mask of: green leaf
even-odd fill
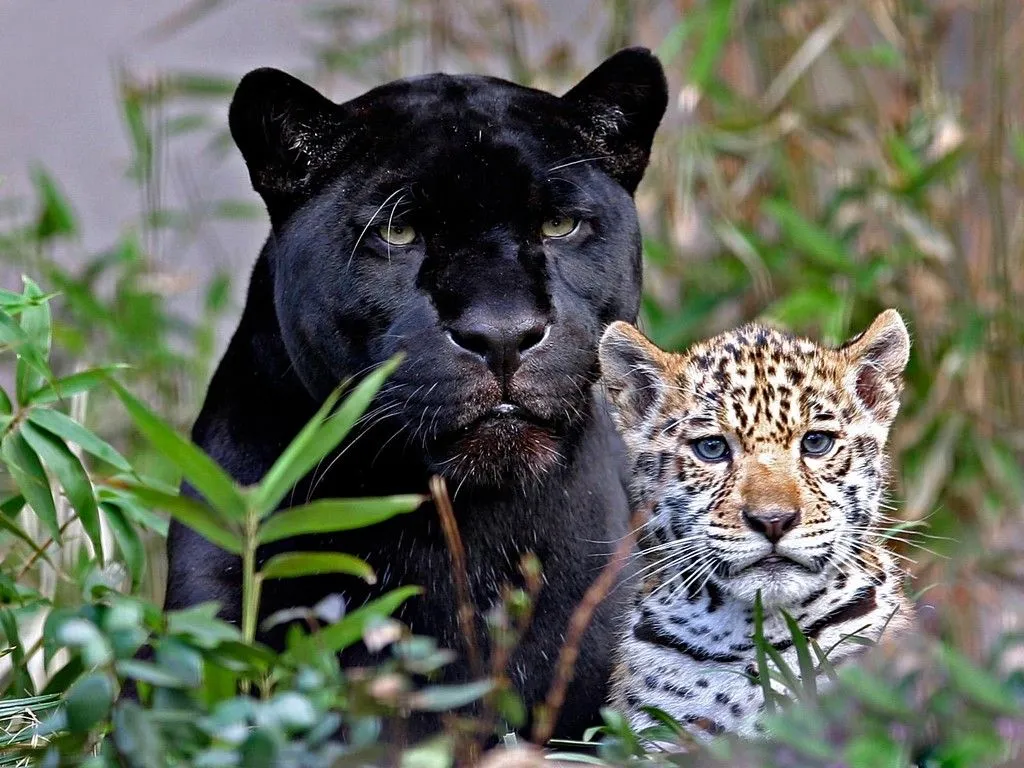
[[[10,416],[13,412],[13,407],[9,396],[5,390],[0,386],[0,414],[6,415]]]
[[[50,309],[48,302],[41,301],[37,304],[26,306],[20,316],[20,325],[30,343],[39,351],[42,361],[48,359],[50,351],[52,338]],[[41,385],[47,377],[42,375],[29,364],[24,357],[19,357],[16,369],[16,397],[19,403],[25,403],[29,394]],[[24,296],[28,299],[39,299],[44,295],[37,285],[27,277],[22,277],[25,284]]]
[[[755,600],[754,611],[754,631],[753,640],[757,665],[759,682],[763,694],[765,711],[769,716],[775,714],[775,693],[771,686],[766,650],[769,646],[764,636],[764,613],[760,590],[758,590]]]
[[[828,287],[806,287],[789,292],[771,305],[765,310],[764,315],[775,320],[789,328],[803,328],[823,325],[823,319],[832,315],[833,311],[841,304],[841,297]]]
[[[24,421],[20,431],[28,443],[61,484],[68,499],[76,511],[81,525],[92,543],[101,567],[104,561],[99,511],[91,481],[80,461],[61,440],[45,430],[39,429],[30,423]]]
[[[113,728],[110,736],[116,744],[118,755],[131,766],[157,766],[166,763],[165,746],[159,730],[150,720],[148,714],[136,702],[125,699],[118,702],[113,715]]]
[[[12,649],[11,659],[14,673],[13,688],[4,691],[5,695],[23,695],[30,696],[36,693],[31,677],[24,668],[25,652],[24,644],[19,634],[17,623],[14,613],[9,609],[2,609],[0,613],[0,627],[3,631],[7,645]]]
[[[777,198],[762,201],[762,210],[777,221],[785,237],[799,250],[827,269],[847,274],[854,272],[856,267],[845,246],[824,229],[806,219],[788,202]]]
[[[464,684],[425,686],[410,697],[410,705],[413,709],[436,712],[455,710],[474,702],[490,692],[494,687],[494,680],[482,680]]]
[[[38,200],[39,209],[36,221],[35,233],[38,239],[45,240],[60,236],[74,236],[77,231],[76,217],[66,198],[50,175],[42,167],[38,166],[32,170],[32,177]]]
[[[193,487],[197,489],[216,510],[236,520],[244,519],[246,505],[243,497],[228,474],[199,448],[181,436],[111,378],[110,382],[137,427],[158,451],[178,468]]]
[[[165,511],[180,522],[199,533],[213,543],[231,553],[242,554],[242,542],[240,532],[217,514],[212,508],[201,502],[179,494],[171,494],[141,485],[125,485],[126,489],[145,504]]]
[[[344,553],[324,552],[285,552],[272,557],[261,569],[262,576],[267,579],[276,578],[289,578],[329,573],[343,573],[356,576],[371,584],[376,583],[376,577],[370,565],[361,559]]]
[[[731,0],[713,0],[708,5],[704,22],[701,26],[699,37],[702,43],[690,64],[687,73],[688,81],[698,86],[702,92],[706,90],[729,37],[732,4]]]
[[[904,720],[912,719],[914,714],[901,699],[898,692],[884,682],[855,666],[848,666],[841,669],[838,673],[844,690],[867,706],[886,716]]]
[[[18,488],[35,514],[45,526],[55,542],[61,542],[60,528],[48,478],[38,456],[25,440],[19,431],[12,431],[5,436],[0,444],[0,452]]]
[[[117,672],[120,677],[130,678],[163,688],[184,688],[188,687],[185,682],[156,664],[130,659],[116,661],[115,666]]]
[[[42,405],[68,399],[75,395],[89,391],[98,385],[107,383],[111,373],[128,368],[128,365],[112,365],[82,371],[55,380],[46,384],[29,395],[27,402],[32,405]]]
[[[290,659],[304,658],[319,652],[336,653],[361,639],[366,625],[371,618],[389,616],[406,600],[423,592],[421,588],[413,586],[405,586],[392,591],[372,601],[353,611],[338,622],[322,629],[316,633],[299,638],[284,656]]]
[[[73,733],[86,733],[107,718],[114,700],[114,686],[108,675],[97,671],[85,676],[76,682],[67,693],[65,700],[65,708],[68,730]]]
[[[85,452],[113,466],[120,471],[132,474],[133,470],[129,462],[115,449],[95,434],[65,414],[51,409],[30,409],[27,417],[29,421],[64,439],[77,445]]]
[[[108,523],[113,533],[123,560],[129,570],[133,590],[137,589],[145,572],[146,558],[145,548],[136,528],[125,516],[120,507],[111,503],[101,503],[101,508],[104,512]]]
[[[815,669],[809,646],[808,640],[793,617],[786,612],[782,611],[783,618],[787,625],[793,642],[793,646],[798,660],[803,695],[811,699],[816,698],[817,690]]]
[[[344,400],[335,413],[331,412],[340,394],[338,390],[330,396],[312,419],[299,433],[267,473],[254,494],[253,500],[260,515],[264,516],[274,511],[291,488],[303,478],[320,461],[338,446],[366,410],[386,379],[400,365],[401,357],[395,357],[364,378]]]
[[[989,672],[976,666],[954,649],[947,646],[939,646],[940,659],[949,671],[952,685],[973,701],[986,709],[1003,714],[1020,714],[1021,708],[1012,695],[1002,683]]]
[[[17,322],[8,313],[0,311],[0,342],[9,346],[16,354],[20,364],[27,365],[43,379],[49,381],[53,379],[53,375],[40,351]]]
[[[25,506],[24,496],[20,494],[9,498],[0,505],[0,529],[5,530],[29,546],[32,550],[34,555],[42,559],[50,565],[56,568],[46,553],[29,534],[16,524],[12,518]],[[13,511],[8,515],[9,509]]]
[[[241,634],[237,627],[217,618],[218,606],[216,602],[206,602],[182,610],[169,611],[165,614],[168,634],[189,636],[195,644],[202,648],[211,649],[226,643],[238,642],[241,638]]]
[[[267,543],[303,534],[332,532],[362,528],[379,523],[399,514],[412,512],[425,502],[425,497],[417,495],[398,495],[398,496],[352,499],[317,500],[306,505],[283,510],[266,520],[260,527],[258,538],[260,543]]]

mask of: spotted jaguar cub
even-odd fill
[[[831,651],[830,660],[839,664],[864,646],[840,641],[852,633],[875,640],[907,625],[913,610],[903,594],[902,574],[879,533],[886,460],[883,448],[898,406],[911,341],[899,313],[888,309],[864,332],[836,350],[754,323],[698,344],[682,355],[661,352],[630,325],[617,321],[606,330],[599,349],[602,372],[616,422],[626,441],[632,465],[631,504],[651,511],[640,536],[640,583],[619,650],[613,682],[613,703],[636,726],[652,724],[640,707],[651,705],[665,710],[699,736],[729,731],[751,735],[762,729],[757,719],[763,704],[752,641],[754,603],[760,591],[765,614],[764,633],[794,671],[800,667],[781,610],[794,617],[805,635]]]

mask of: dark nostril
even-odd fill
[[[548,332],[550,326],[543,324],[537,324],[522,331],[518,343],[518,349],[521,353],[539,345],[543,342]]]
[[[742,515],[744,521],[750,529],[762,535],[774,544],[799,523],[800,511],[795,509],[790,510],[770,509],[762,511],[758,510],[744,509]]]
[[[487,356],[493,345],[491,338],[487,333],[471,331],[460,331],[453,329],[449,329],[448,334],[453,343],[460,347],[483,357]]]

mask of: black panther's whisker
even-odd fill
[[[600,156],[596,156],[579,159],[557,165],[547,169],[546,173],[551,173],[574,165],[601,160],[610,159],[614,158],[616,155],[604,155]]]
[[[357,250],[367,232],[380,213],[391,200],[398,194],[408,188],[406,187],[400,187],[390,194],[377,209],[366,224],[360,234],[355,243],[346,267],[350,266]]]
[[[395,203],[392,208],[388,221],[388,230],[390,230],[392,225],[396,209],[401,202],[405,199],[406,195],[404,193]],[[389,265],[391,261],[391,244],[390,240],[386,240],[387,246],[387,254]]]

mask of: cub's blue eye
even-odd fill
[[[810,431],[804,435],[801,441],[801,450],[804,455],[815,457],[823,456],[829,453],[834,445],[835,441],[835,436],[831,433],[820,431]]]
[[[713,462],[724,461],[730,457],[730,450],[728,444],[724,438],[720,436],[713,436],[699,439],[693,442],[691,446],[695,454],[702,460],[708,462]]]

